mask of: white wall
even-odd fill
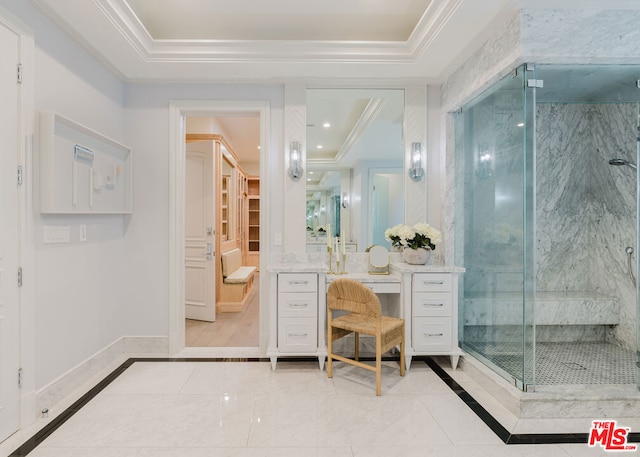
[[[27,176],[32,176],[34,200],[31,224],[34,229],[34,272],[26,272],[25,287],[34,287],[33,304],[35,342],[34,340],[34,361],[22,361],[27,364],[25,376],[34,378],[30,385],[37,391],[123,335],[126,314],[123,264],[126,259],[123,216],[44,216],[39,214],[38,199],[39,192],[37,167],[38,137],[36,129],[34,161],[28,161]],[[51,110],[124,143],[124,114],[123,103],[124,85],[114,76],[26,2],[15,0],[3,0],[0,4],[24,22],[34,31],[35,45],[34,59],[35,103],[36,115],[43,110]],[[61,225],[71,227],[71,242],[67,244],[42,244],[43,229],[44,225]],[[80,224],[87,224],[87,242],[79,243],[78,232]]]
[[[134,177],[134,212],[128,224],[125,239],[127,262],[123,267],[127,277],[127,321],[124,334],[143,336],[168,335],[168,298],[169,196],[169,105],[171,101],[220,100],[234,100],[269,101],[271,109],[271,145],[262,153],[269,169],[271,196],[268,202],[269,209],[263,213],[264,222],[274,231],[283,232],[283,197],[282,182],[284,169],[283,138],[283,114],[284,94],[282,85],[244,85],[132,84],[126,88],[126,125],[128,142],[135,152]],[[280,247],[272,247],[273,252]]]

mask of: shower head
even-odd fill
[[[610,159],[609,162],[610,165],[619,166],[626,165],[630,167],[635,170],[637,167],[636,165],[624,159],[618,158],[614,158],[616,159]]]

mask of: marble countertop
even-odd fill
[[[305,253],[299,254],[292,253],[288,254],[274,254],[267,267],[267,271],[271,273],[301,272],[327,273],[329,269],[329,256],[325,253]],[[396,253],[390,253],[391,276],[407,273],[463,273],[465,268],[452,265],[436,265],[432,264],[422,265],[412,265],[399,260],[400,256]],[[367,278],[387,275],[369,275],[369,253],[347,253],[346,262],[347,277],[357,274]],[[395,282],[392,280],[378,279],[374,282]],[[335,270],[335,260],[332,263]]]
[[[303,273],[307,272],[320,273],[325,273],[328,271],[328,267],[326,263],[310,262],[306,263],[298,262],[283,262],[279,263],[272,263],[268,265],[267,270],[273,273],[299,272]]]
[[[372,274],[365,272],[346,273],[347,274],[339,275],[328,274],[326,277],[326,282],[329,283],[337,279],[344,279],[342,278],[352,279],[364,283],[400,283],[402,279],[401,279],[400,275],[392,273],[388,275]]]
[[[465,268],[453,265],[414,265],[403,262],[391,262],[391,270],[403,273],[460,273],[465,272]]]

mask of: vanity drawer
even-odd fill
[[[415,317],[413,320],[413,347],[416,352],[446,352],[451,350],[452,335],[451,332],[451,318],[447,317]]]
[[[413,295],[412,306],[412,315],[415,316],[443,316],[441,317],[451,316],[452,312],[452,298],[450,293],[415,292]]]
[[[446,273],[417,273],[413,275],[413,286],[412,288],[413,292],[450,292],[452,283],[451,275]]]
[[[278,317],[308,317],[313,318],[317,316],[317,293],[313,292],[307,293],[292,293],[280,292],[278,300]]]
[[[278,275],[278,292],[317,292],[318,284],[318,278],[317,274],[311,273],[282,273]]]
[[[381,282],[375,283],[373,282],[369,283],[363,282],[362,284],[369,288],[375,293],[401,293],[401,283],[385,283]]]
[[[313,352],[317,352],[317,320],[306,318],[280,318],[278,321],[278,348],[280,352],[300,353]]]

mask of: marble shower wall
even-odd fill
[[[628,167],[615,167],[608,164],[609,159],[617,157],[635,161],[637,112],[638,108],[635,104],[538,104],[537,109],[537,209],[537,291],[551,291],[595,293],[617,298],[620,306],[620,324],[608,333],[608,338],[628,348],[635,348],[635,290],[628,274],[625,246],[635,247],[635,172]]]
[[[635,250],[631,268],[635,270],[635,256],[638,250],[636,243],[636,172],[628,166],[611,166],[607,162],[615,156],[636,162],[637,139],[638,104],[602,104],[593,105],[590,115],[593,141],[591,175],[592,198],[590,204],[590,236],[593,249],[589,260],[592,267],[589,272],[591,287],[597,292],[618,298],[620,307],[620,324],[609,334],[609,338],[634,351],[636,347],[636,290],[628,274],[626,247],[631,245]]]
[[[536,163],[536,219],[537,291],[586,291],[589,287],[589,242],[590,162],[589,157],[592,147],[588,114],[589,105],[577,104],[543,104],[537,106]]]

